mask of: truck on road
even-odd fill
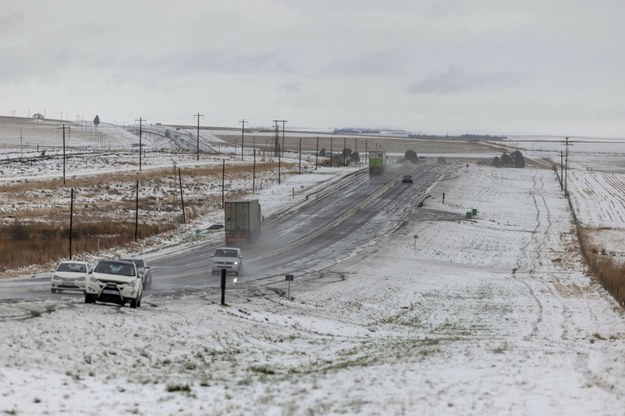
[[[225,201],[224,209],[225,219],[224,225],[225,231],[225,239],[227,244],[242,241],[251,241],[259,235],[261,230],[261,208],[258,199],[250,200],[237,200]]]
[[[385,163],[386,159],[386,155],[384,151],[377,150],[375,151],[369,151],[369,175],[377,175],[383,173]]]

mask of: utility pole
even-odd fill
[[[199,113],[198,113],[193,117],[197,117],[197,143],[196,160],[199,161],[199,139],[200,121],[200,117],[202,117],[204,116]]]
[[[142,124],[147,120],[140,118],[137,120],[134,121],[139,121],[140,126],[139,135],[139,169],[141,172],[142,168]]]
[[[316,144],[315,161],[315,170],[319,169],[318,168],[318,164],[319,146],[319,137],[317,136],[316,140]]]
[[[279,127],[278,122],[286,122],[286,120],[274,120],[275,124],[275,136],[274,157],[277,153],[278,159],[278,185],[282,184],[281,183],[281,155],[284,150],[285,149],[280,149],[279,138]],[[284,132],[283,135],[283,140],[282,147],[284,147]]]
[[[282,124],[283,124],[282,135],[282,150],[284,156],[285,146],[285,123],[288,121],[286,120],[281,120]]]
[[[253,171],[252,190],[252,194],[256,193],[255,192],[255,178],[256,172],[255,174],[256,168],[256,150],[254,146],[253,151]]]
[[[62,127],[58,127],[57,130],[62,128],[63,146],[63,183],[65,186],[66,180],[66,143],[65,134],[66,128],[69,132],[71,128],[68,126],[66,127],[63,123]]]
[[[568,180],[568,147],[573,144],[571,144],[568,137],[566,137],[565,140],[565,169],[564,188],[564,192],[565,196],[568,196],[567,182]]]
[[[242,125],[241,136],[241,158],[243,161],[244,153],[244,137],[245,125],[247,122],[243,118],[239,123],[243,124]]]
[[[273,120],[274,124],[275,131],[274,146],[274,157],[279,156],[280,152],[279,133],[279,129],[278,124],[279,120]]]
[[[278,128],[277,123],[281,122],[283,124],[282,135],[282,146],[281,151],[282,155],[284,154],[285,138],[285,123],[289,121],[286,120],[274,120],[274,121],[276,124],[276,131],[279,131],[279,126]],[[279,141],[278,136],[276,136],[276,141]]]
[[[560,179],[561,191],[563,191],[563,174],[564,176],[563,167],[563,153],[564,152],[560,151]]]

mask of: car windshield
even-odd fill
[[[217,249],[215,253],[216,258],[217,257],[238,257],[238,250],[232,249]]]
[[[86,273],[86,267],[84,264],[68,263],[62,263],[58,265],[57,271],[64,272],[69,272]]]
[[[101,261],[96,267],[95,272],[100,273],[120,275],[127,276],[134,276],[135,272],[134,268],[129,264],[121,262],[107,261]]]

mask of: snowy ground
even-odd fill
[[[497,169],[485,166],[456,166],[454,178],[437,184],[423,209],[464,213],[474,208],[479,212],[477,219],[457,221],[410,221],[397,232],[319,274],[295,277],[289,301],[275,289],[287,290],[284,282],[268,287],[241,284],[227,293],[227,306],[219,306],[219,294],[213,289],[144,298],[144,307],[134,310],[106,305],[85,305],[81,299],[67,296],[58,301],[0,303],[0,412],[17,415],[110,413],[155,415],[186,414],[315,415],[328,414],[453,415],[584,414],[620,415],[625,397],[625,315],[611,297],[587,275],[578,251],[570,213],[553,171],[542,169]],[[268,187],[263,195],[265,206],[281,206],[296,199],[291,190],[315,185],[311,175],[293,176],[280,189]],[[620,208],[607,205],[604,210],[614,213]]]

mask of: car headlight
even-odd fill
[[[61,280],[61,279],[58,275],[54,274],[51,279],[52,280]]]
[[[233,264],[236,266],[237,264],[238,266],[238,261],[235,261]]]
[[[82,282],[86,280],[85,276],[83,275],[84,276],[79,276],[77,279],[77,281]]]

